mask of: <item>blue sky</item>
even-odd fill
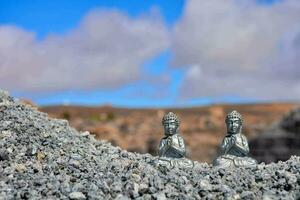
[[[147,1],[133,0],[119,0],[107,1],[91,0],[87,1],[81,0],[53,0],[49,1],[29,0],[13,0],[9,1],[0,1],[0,24],[13,24],[36,33],[36,37],[41,40],[49,34],[63,34],[76,27],[81,20],[89,11],[97,8],[106,9],[116,9],[124,13],[133,18],[135,18],[149,12],[156,8],[162,16],[165,24],[171,27],[178,19],[181,16],[184,4],[184,0],[151,0]],[[27,96],[35,102],[42,105],[68,103],[77,104],[97,105],[102,104],[112,104],[118,106],[140,107],[163,106],[173,105],[176,98],[177,88],[182,75],[181,70],[174,70],[171,72],[172,82],[167,92],[170,96],[160,100],[153,104],[153,100],[146,97],[137,99],[128,97],[136,88],[141,88],[151,93],[152,87],[144,83],[136,83],[122,87],[113,91],[105,90],[89,91],[91,92],[83,91],[70,90],[59,92],[55,92],[51,94],[31,94],[20,91],[12,92],[17,96],[26,98]],[[152,74],[153,76],[161,74],[167,67],[170,57],[170,51],[167,50],[160,55],[147,62],[142,66],[146,73]]]
[[[117,9],[127,14],[132,17],[136,17],[148,12],[154,8],[160,9],[159,10],[167,24],[171,25],[181,16],[184,4],[184,0],[149,0],[145,1],[135,0],[91,0],[87,1],[83,0],[48,0],[44,1],[36,0],[10,0],[8,1],[0,1],[0,24],[14,24],[36,32],[39,38],[41,38],[50,33],[58,33],[60,34],[68,31],[78,25],[79,21],[91,10],[96,8],[111,9]]]
[[[213,103],[242,103],[262,101],[281,101],[298,100],[299,96],[283,99],[281,93],[274,95],[265,95],[271,88],[263,87],[259,88],[255,84],[264,85],[265,78],[260,74],[266,74],[270,75],[269,83],[283,90],[290,87],[280,83],[292,80],[290,74],[299,73],[294,71],[298,65],[298,60],[292,56],[299,49],[291,49],[293,40],[288,37],[297,37],[298,17],[297,10],[292,11],[290,15],[284,14],[288,10],[292,10],[292,0],[272,0],[242,1],[243,5],[236,5],[231,0],[226,7],[225,2],[214,1],[205,4],[195,0],[188,3],[183,0],[108,0],[104,1],[88,0],[51,0],[46,1],[32,0],[12,0],[8,1],[0,1],[0,29],[3,25],[4,37],[10,37],[9,41],[13,41],[12,53],[19,51],[19,43],[24,41],[23,52],[20,58],[13,59],[14,55],[6,55],[5,45],[3,57],[8,56],[6,63],[10,63],[15,69],[4,74],[6,82],[0,83],[14,95],[21,98],[28,98],[41,105],[56,104],[75,104],[92,105],[111,104],[115,106],[132,107],[155,107],[190,106],[205,105]],[[59,42],[77,41],[82,42],[81,48],[95,48],[89,45],[95,41],[87,41],[76,36],[82,34],[86,37],[90,37],[91,32],[86,33],[95,24],[110,28],[109,17],[115,18],[118,26],[128,23],[129,28],[111,40],[120,40],[120,46],[133,37],[129,34],[136,35],[132,31],[144,25],[144,30],[139,30],[145,35],[150,31],[152,35],[141,37],[137,44],[146,44],[143,48],[132,52],[139,53],[157,41],[155,45],[139,59],[128,62],[128,69],[131,68],[123,81],[116,77],[114,81],[104,80],[96,84],[97,80],[93,80],[84,86],[70,87],[71,82],[61,87],[50,87],[53,82],[41,81],[36,83],[30,79],[55,71],[55,65],[49,64],[50,68],[39,71],[42,66],[35,64],[59,59],[59,55],[50,56],[43,61],[38,59],[33,62],[34,67],[28,69],[29,73],[24,75],[24,81],[28,81],[28,86],[22,88],[22,83],[13,83],[13,74],[26,69],[27,65],[33,57],[25,57],[27,45],[32,45],[32,55],[37,55],[46,48],[50,47],[61,49]],[[291,63],[291,69],[285,70],[287,79],[278,80],[278,76],[282,70],[279,66],[275,74],[271,74],[267,71],[284,62]],[[268,30],[286,30],[264,44],[265,38],[269,39]],[[258,30],[244,36],[246,40],[239,40],[240,34],[245,34],[247,25]],[[226,52],[234,52],[227,54],[220,53],[217,48],[210,52],[206,50],[215,45],[215,41],[219,41],[217,45]],[[290,30],[285,23],[272,25],[272,17],[292,24]],[[225,19],[220,18],[220,23],[214,24],[215,17],[224,12]],[[127,63],[126,55],[112,58]],[[288,50],[280,49],[273,52],[274,46],[282,46]],[[38,83],[49,85],[49,89],[44,90]],[[263,49],[259,56],[254,52],[256,48]],[[238,43],[242,43],[238,48],[250,50],[243,52],[236,48]],[[193,8],[199,6],[200,16]],[[251,46],[255,40],[260,46]],[[115,63],[105,62],[104,65],[114,65]],[[130,52],[135,45],[131,49],[129,41],[127,45]],[[3,71],[11,67],[3,65]],[[233,45],[228,45],[226,41],[232,41]],[[279,54],[288,55],[281,59]],[[98,53],[102,55],[104,50],[100,49]],[[91,58],[83,55],[83,60]],[[263,7],[265,15],[260,14]],[[94,74],[92,66],[90,76]],[[102,34],[101,27],[97,33]],[[225,34],[218,35],[219,30]],[[294,92],[299,90],[295,85]],[[261,75],[261,79],[253,80]],[[99,45],[105,45],[102,40]],[[75,49],[69,49],[72,54]],[[229,79],[233,84],[227,84]],[[253,70],[248,71],[249,65]],[[210,31],[206,37],[206,30]],[[152,37],[152,41],[145,41]],[[49,48],[45,52],[52,52]],[[211,55],[215,56],[211,62]],[[73,67],[75,71],[81,69]],[[99,76],[99,80],[106,77]],[[255,34],[260,31],[264,34]],[[270,62],[272,66],[265,65]],[[71,54],[76,57],[81,55]],[[207,24],[205,20],[212,22]],[[232,19],[231,14],[236,17]],[[126,47],[121,51],[126,51]],[[12,60],[17,60],[15,64]],[[63,60],[59,63],[67,62]]]

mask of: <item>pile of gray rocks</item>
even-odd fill
[[[22,104],[17,100],[9,96],[6,92],[0,91],[0,199],[150,199],[270,199],[295,199],[300,198],[300,157],[292,156],[288,161],[268,164],[260,164],[257,168],[247,169],[216,169],[205,163],[197,163],[193,169],[184,169],[176,168],[172,169],[164,168],[157,169],[153,165],[153,160],[157,158],[147,154],[131,153],[114,146],[104,141],[98,141],[87,132],[79,132],[69,126],[68,121],[48,118],[47,114],[39,112],[35,108]]]

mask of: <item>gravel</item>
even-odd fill
[[[0,199],[140,199],[156,199],[160,200],[169,199],[294,199],[300,199],[300,157],[292,156],[288,161],[268,164],[259,164],[257,168],[217,169],[206,163],[197,163],[193,169],[184,169],[176,168],[172,169],[164,168],[156,169],[153,165],[153,161],[157,158],[147,154],[132,153],[113,146],[105,141],[98,141],[87,132],[81,133],[70,127],[67,121],[48,118],[47,114],[39,112],[35,108],[21,104],[18,100],[13,98],[6,92],[0,90]]]

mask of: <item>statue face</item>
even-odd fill
[[[228,120],[227,123],[227,132],[231,134],[236,134],[240,132],[241,128],[242,127],[241,122],[239,118],[232,118]]]
[[[165,135],[172,135],[176,134],[178,128],[176,124],[175,120],[169,120],[171,121],[167,121],[164,125]]]

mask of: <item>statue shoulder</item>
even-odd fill
[[[172,137],[173,141],[175,141],[181,146],[185,145],[184,144],[184,140],[182,136],[178,133],[178,134],[173,135]]]
[[[248,141],[246,136],[242,134],[240,134],[240,138],[243,144],[246,145],[248,144]]]
[[[178,134],[173,135],[174,140],[175,139],[179,139],[177,140],[183,141],[184,140],[182,136],[178,133]]]
[[[247,141],[247,137],[243,134],[242,133],[240,134],[243,141]]]

